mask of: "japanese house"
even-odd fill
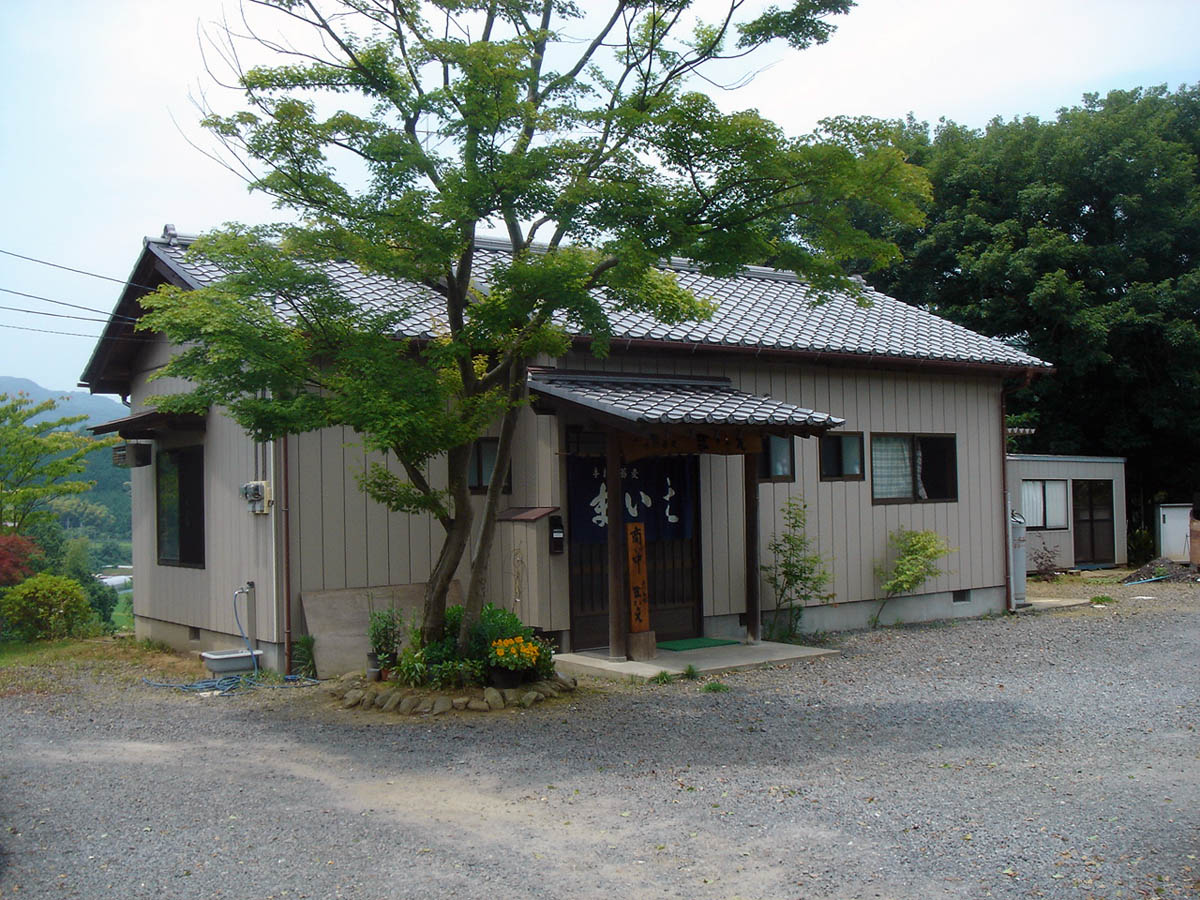
[[[833,601],[806,610],[804,627],[825,630],[864,626],[877,604],[876,564],[888,554],[888,535],[900,528],[935,530],[955,548],[944,573],[918,595],[890,601],[885,621],[971,616],[1004,609],[1008,599],[1003,392],[1005,381],[1048,371],[1047,362],[868,289],[869,308],[846,296],[815,306],[805,284],[790,275],[756,267],[731,280],[708,277],[682,261],[670,262],[680,283],[717,304],[711,320],[668,327],[644,315],[615,312],[612,354],[596,360],[582,338],[565,358],[540,360],[529,376],[530,407],[522,411],[491,564],[490,601],[518,610],[524,620],[574,650],[608,646],[614,655],[644,651],[630,616],[645,615],[655,640],[694,636],[758,637],[776,604],[760,569],[788,498],[805,499],[810,534],[832,573]],[[354,478],[368,460],[353,433],[333,428],[257,446],[217,408],[200,417],[166,416],[146,406],[145,397],[182,387],[147,378],[174,352],[164,339],[130,340],[145,289],[166,282],[196,289],[220,274],[184,256],[188,241],[171,232],[148,239],[81,380],[92,392],[123,394],[131,404],[130,416],[94,429],[126,438],[134,507],[135,612],[138,634],[196,650],[237,645],[232,592],[252,582],[248,628],[269,662],[282,667],[290,640],[305,631],[315,634],[322,673],[361,666],[367,606],[393,602],[416,608],[439,546],[441,529],[426,517],[390,513],[358,491]],[[427,332],[436,297],[345,267],[344,290],[352,297],[390,292],[417,300],[404,335]],[[629,582],[626,536],[610,546],[607,524],[619,515],[646,551],[636,578],[647,604],[630,607],[626,583],[610,602],[610,572]],[[476,487],[492,477],[493,438],[476,443]],[[479,243],[480,265],[507,245],[485,240]]]

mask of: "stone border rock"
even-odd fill
[[[527,709],[544,700],[556,698],[576,690],[578,681],[572,676],[565,676],[556,672],[553,678],[502,690],[490,686],[467,694],[450,695],[434,691],[404,687],[394,682],[369,682],[362,671],[347,672],[334,682],[328,691],[344,710],[356,708],[406,716],[421,715],[438,716],[453,710],[460,711],[487,712],[516,707]]]

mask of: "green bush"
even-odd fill
[[[464,610],[460,604],[447,607],[445,614],[445,628],[443,636],[440,640],[430,642],[422,648],[426,665],[430,667],[432,676],[432,668],[458,659],[457,638],[461,623]],[[419,627],[415,636],[419,647]]]
[[[1155,537],[1148,528],[1138,528],[1130,531],[1127,540],[1128,564],[1132,567],[1139,567],[1151,561],[1155,555]]]
[[[0,601],[0,611],[10,635],[20,640],[59,639],[84,633],[91,622],[93,612],[82,586],[70,577],[42,574],[34,576],[6,591]]]
[[[372,610],[369,615],[368,638],[371,651],[376,655],[380,668],[391,668],[395,663],[399,650],[404,630],[402,616],[395,608],[390,607],[380,610]]]
[[[553,646],[544,639],[534,636],[533,629],[523,624],[515,613],[487,603],[481,610],[480,621],[471,629],[466,655],[460,654],[457,639],[465,609],[460,605],[447,607],[443,637],[422,645],[419,626],[409,629],[409,643],[399,655],[396,668],[398,680],[407,685],[447,688],[484,683],[487,673],[489,652],[495,640],[520,637],[538,648],[538,656],[532,668],[540,680],[554,676]]]
[[[800,499],[789,499],[781,510],[786,530],[773,536],[768,546],[774,562],[762,567],[775,595],[776,609],[766,622],[766,638],[771,641],[796,641],[801,631],[801,619],[805,607],[811,604],[829,602],[835,595],[825,592],[831,578],[822,555],[813,550],[812,543],[806,532],[806,504]]]
[[[296,674],[309,678],[317,678],[317,673],[315,663],[315,635],[305,634],[296,638],[293,647],[293,667]]]
[[[885,604],[894,596],[913,593],[930,579],[943,574],[936,562],[954,551],[944,537],[933,531],[917,531],[901,528],[889,535],[889,543],[896,555],[891,565],[881,562],[875,568],[884,596],[871,620],[871,627],[877,627]]]
[[[468,657],[475,659],[486,659],[491,645],[495,640],[520,636],[528,640],[533,639],[533,629],[524,625],[515,613],[489,603],[481,609],[479,622],[473,627],[468,647]]]

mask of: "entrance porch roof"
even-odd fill
[[[531,392],[556,404],[565,404],[585,411],[627,431],[638,432],[649,430],[682,431],[711,428],[732,429],[761,433],[808,435],[819,434],[843,424],[845,420],[827,413],[787,403],[768,396],[757,396],[734,388],[730,379],[717,377],[640,375],[617,373],[574,373],[555,370],[536,370],[529,373],[528,384]]]

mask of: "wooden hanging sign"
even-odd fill
[[[630,626],[630,633],[647,632],[650,628],[647,567],[645,540],[645,531],[643,523],[627,523],[626,527],[627,537]]]

